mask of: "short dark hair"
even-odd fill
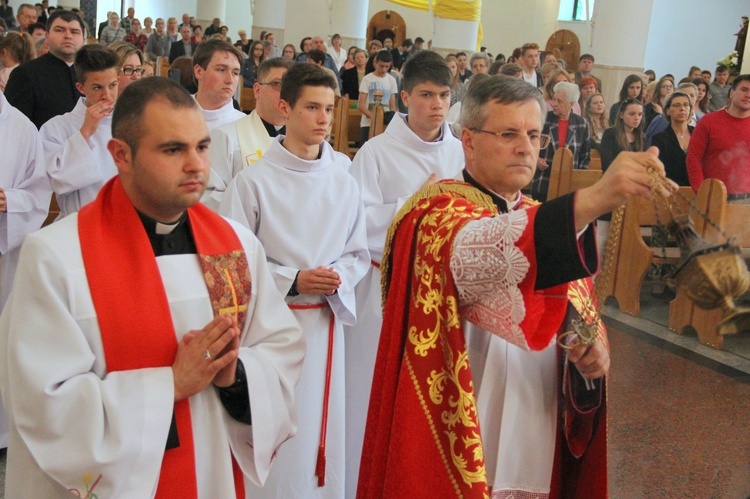
[[[452,74],[444,58],[435,52],[429,51],[420,51],[408,58],[402,69],[403,85],[403,90],[410,94],[414,87],[422,83],[429,82],[442,87],[451,88]]]
[[[732,85],[731,90],[735,90],[739,84],[743,82],[750,81],[750,74],[743,74],[736,77]]]
[[[317,65],[310,63],[298,63],[293,65],[285,74],[282,78],[282,85],[280,93],[280,98],[286,102],[292,107],[294,107],[302,93],[303,89],[308,86],[323,87],[328,87],[335,91],[336,87],[336,82],[333,76]]]
[[[82,84],[85,83],[86,77],[88,73],[102,71],[113,68],[117,68],[119,63],[119,57],[115,51],[102,45],[96,44],[85,45],[76,53],[74,67],[78,81]]]
[[[393,57],[390,51],[386,49],[379,51],[376,55],[376,60],[377,62],[381,62],[392,63],[393,61]]]
[[[259,66],[256,75],[259,82],[267,77],[271,70],[275,68],[282,68],[288,70],[295,62],[279,57],[265,59]]]
[[[455,53],[455,57],[457,58],[461,56],[467,57],[466,56],[468,55],[464,52],[462,51]]]
[[[324,64],[326,59],[326,55],[322,50],[312,49],[307,54],[307,58],[312,61],[316,63]]]
[[[193,63],[206,70],[211,59],[216,52],[227,52],[235,56],[241,66],[243,62],[242,55],[238,49],[224,40],[218,39],[213,39],[200,43],[193,54]]]
[[[579,62],[580,62],[586,59],[590,60],[595,63],[595,59],[593,55],[589,54],[585,53],[587,54],[582,54],[579,58]]]
[[[140,140],[143,135],[143,115],[148,104],[155,100],[164,99],[176,108],[189,108],[198,109],[198,105],[194,98],[178,83],[164,77],[155,76],[138,80],[128,85],[119,96],[112,115],[112,137],[126,142],[135,156]]]
[[[422,43],[426,42],[425,41],[422,37],[417,37],[414,41],[415,44]]]
[[[42,23],[38,22],[36,23],[30,24],[27,28],[27,33],[33,35],[34,31],[38,29],[40,29],[46,31],[46,26]]]
[[[78,14],[70,10],[61,9],[57,9],[48,17],[46,25],[46,31],[49,32],[50,31],[54,21],[60,18],[68,23],[73,22],[78,22],[83,34],[84,29],[83,22]]]
[[[413,42],[410,38],[406,38],[402,43],[402,46],[405,47],[411,47],[413,46]]]
[[[726,72],[730,71],[729,70],[728,66],[727,66],[723,64],[719,64],[716,68],[715,73]]]

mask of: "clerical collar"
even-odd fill
[[[517,199],[511,201],[479,184],[470,174],[465,168],[462,173],[465,181],[489,196],[490,196],[500,213],[507,213],[516,209],[520,204],[524,196],[519,192],[517,198]]]
[[[279,135],[285,135],[285,124],[280,127],[273,125],[265,120],[259,115],[261,121],[270,137],[275,137]]]
[[[194,240],[186,212],[182,216],[178,221],[171,224],[162,223],[138,211],[138,214],[143,224],[155,255],[157,256],[184,254],[193,254],[197,253]]]

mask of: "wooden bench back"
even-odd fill
[[[590,153],[589,170],[602,170],[601,157],[599,151],[595,149],[591,149]]]
[[[614,213],[607,244],[606,255],[601,256],[604,263],[597,287],[598,298],[602,303],[609,296],[614,296],[617,300],[620,310],[630,315],[638,316],[640,312],[640,293],[645,276],[651,263],[674,263],[678,261],[680,251],[676,248],[666,248],[667,258],[663,257],[661,250],[649,247],[644,240],[642,229],[660,225],[665,226],[672,220],[672,216],[664,204],[639,197],[633,197],[626,203],[624,213],[620,221]],[[690,187],[680,187],[680,196],[675,196],[675,200],[686,213],[689,208],[689,203],[694,197],[694,193]],[[619,224],[619,237],[615,236],[618,232]]]
[[[246,87],[242,86],[240,93],[240,107],[243,112],[250,112],[254,110],[256,106],[256,100],[253,87]]]
[[[696,196],[696,206],[729,237],[734,239],[734,243],[743,248],[743,254],[747,254],[747,248],[750,248],[750,231],[747,224],[750,219],[750,205],[727,204],[726,188],[723,182],[717,179],[706,179],[701,185]],[[678,290],[677,297],[670,303],[669,316],[669,328],[680,335],[688,326],[695,329],[702,344],[718,349],[723,347],[723,338],[716,327],[725,317],[722,309],[706,310],[695,305],[682,290]],[[700,216],[693,216],[696,232],[705,240],[714,243],[721,243],[725,241],[724,236]]]
[[[382,133],[385,129],[384,122],[384,108],[378,105],[373,107],[372,114],[371,123],[369,133],[369,138],[371,139],[376,136]]]
[[[547,199],[550,200],[560,196],[588,186],[592,185],[601,178],[602,174],[601,170],[577,170],[573,169],[573,155],[569,148],[560,148],[555,151],[552,162],[550,174],[550,179]]]
[[[333,146],[334,150],[338,151],[350,156],[349,143],[349,112],[350,100],[348,96],[336,97],[336,104],[334,110],[332,134],[333,136]]]

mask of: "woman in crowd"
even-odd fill
[[[229,28],[226,26],[221,26],[220,29],[220,33],[223,37],[224,40],[231,44],[231,39],[228,35]]]
[[[331,46],[327,48],[327,53],[332,57],[338,71],[341,71],[342,67],[343,67],[347,60],[347,52],[341,47],[342,43],[341,36],[337,33],[332,36],[331,41]]]
[[[356,66],[354,59],[354,56],[356,52],[359,48],[355,46],[353,46],[348,49],[347,54],[347,60],[343,67],[343,70],[351,69],[351,68]]]
[[[118,69],[119,67],[118,82],[118,95],[122,93],[129,84],[140,79],[143,75],[143,53],[133,44],[123,42],[110,46],[117,54],[119,58]]]
[[[544,87],[549,81],[550,75],[554,72],[560,70],[561,68],[555,64],[546,64],[541,66],[539,72],[542,77],[543,86],[542,91],[546,100],[548,97],[545,92]]]
[[[516,78],[521,79],[523,78],[523,69],[519,64],[515,63],[505,63],[500,69],[499,74],[502,75]]]
[[[252,43],[249,56],[243,64],[241,71],[241,74],[243,78],[245,88],[252,88],[257,79],[257,73],[259,66],[264,61],[264,42],[259,40]]]
[[[354,56],[355,66],[352,68],[342,71],[341,75],[342,81],[342,95],[348,95],[351,100],[356,102],[359,98],[359,90],[362,79],[366,73],[366,69],[365,69],[368,59],[366,51],[361,49],[357,49]]]
[[[203,33],[203,29],[201,25],[196,25],[193,29],[193,36],[191,37],[191,41],[196,44],[199,44],[206,40],[206,39]]]
[[[658,82],[653,81],[646,84],[644,92],[644,97],[642,101],[644,105],[652,101],[654,93],[655,88]]]
[[[697,86],[697,92],[696,103],[694,111],[697,119],[698,120],[704,115],[708,113],[709,111],[708,107],[710,99],[709,84],[702,78],[697,78],[690,81]]]
[[[589,97],[594,94],[598,92],[596,80],[592,77],[583,77],[578,83],[581,95],[579,102],[580,110],[584,107]]]
[[[143,23],[143,32],[146,36],[150,36],[154,31],[153,27],[153,19],[150,17],[145,17]]]
[[[304,37],[300,42],[300,53],[304,53],[308,52],[311,48],[312,47],[311,42],[311,37]]]
[[[643,104],[635,98],[628,98],[621,102],[615,112],[614,126],[604,131],[601,142],[600,149],[602,160],[602,169],[606,170],[620,152],[625,151],[644,151],[645,139],[643,128]]]
[[[446,62],[451,71],[452,78],[451,79],[451,91],[450,104],[451,106],[457,102],[460,88],[461,84],[460,79],[458,72],[458,65],[457,58],[453,55],[447,55],[446,58]]]
[[[598,149],[604,132],[608,126],[607,111],[603,95],[597,92],[587,98],[583,111],[583,116],[587,121],[589,128],[589,134],[592,149]]]
[[[607,170],[619,153],[623,151],[644,151],[645,137],[643,130],[643,105],[639,99],[629,97],[619,103],[615,111],[613,126],[604,131],[599,148],[603,171]],[[611,214],[606,214],[597,221],[597,245],[600,255],[604,254],[611,218]],[[630,75],[637,77],[639,85],[642,81],[636,75]],[[612,115],[609,120],[612,121]]]
[[[4,92],[5,87],[11,72],[19,65],[29,61],[35,57],[34,49],[31,43],[31,36],[27,34],[21,34],[14,32],[10,32],[4,36],[0,36],[0,63],[2,63],[2,68],[0,68],[0,92]]]
[[[649,83],[655,81],[656,79],[656,75],[654,71],[650,69],[648,71],[647,69],[644,73],[647,77]]]
[[[688,94],[678,91],[668,95],[665,103],[664,112],[669,125],[666,129],[653,137],[652,144],[659,149],[659,158],[665,166],[666,176],[681,186],[690,186],[686,166],[686,154],[693,129],[689,124],[692,108]]]
[[[556,83],[553,88],[552,111],[548,111],[542,133],[551,137],[550,144],[540,152],[538,167],[531,184],[531,192],[534,199],[542,202],[546,201],[550,175],[549,168],[552,164],[553,157],[557,149],[564,148],[570,149],[573,154],[573,169],[587,169],[590,157],[590,151],[589,130],[585,120],[579,115],[572,112],[573,105],[578,103],[580,91],[576,84],[566,80]]]
[[[248,39],[247,35],[245,30],[239,30],[238,33],[239,39],[235,45],[244,53],[249,56],[250,47],[252,40]]]
[[[662,112],[667,96],[674,91],[674,82],[666,76],[660,79],[657,84],[650,102],[644,106],[644,127],[648,129],[648,126],[655,117]]]
[[[619,101],[613,104],[610,109],[609,116],[609,122],[610,126],[615,125],[615,121],[617,118],[621,104],[627,100],[639,100],[641,96],[643,84],[643,81],[639,75],[635,74],[631,74],[624,81],[619,94]]]
[[[171,38],[172,42],[176,42],[180,40],[180,35],[178,29],[178,23],[177,18],[173,17],[169,17],[167,21],[167,35]]]
[[[554,89],[558,82],[571,82],[571,75],[566,71],[553,64],[556,69],[549,73],[548,79],[543,88],[543,92],[547,106],[547,111],[553,111]],[[576,101],[571,111],[580,116],[581,112],[580,105]],[[578,94],[580,97],[580,90]]]
[[[124,42],[131,44],[143,53],[145,51],[145,47],[148,41],[148,36],[142,30],[140,21],[137,19],[133,19],[131,23],[131,32],[126,35],[124,39]]]
[[[284,59],[291,60],[293,61],[296,57],[296,49],[294,45],[292,44],[286,44],[283,48],[282,52],[282,56]]]
[[[192,57],[188,56],[180,56],[174,60],[169,69],[175,69],[180,71],[180,85],[192,94],[196,93],[198,89],[193,77],[193,68]]]

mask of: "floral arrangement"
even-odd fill
[[[732,51],[729,55],[722,59],[717,61],[717,65],[724,65],[728,67],[730,74],[736,75],[739,74],[740,68],[738,64],[738,51]]]

